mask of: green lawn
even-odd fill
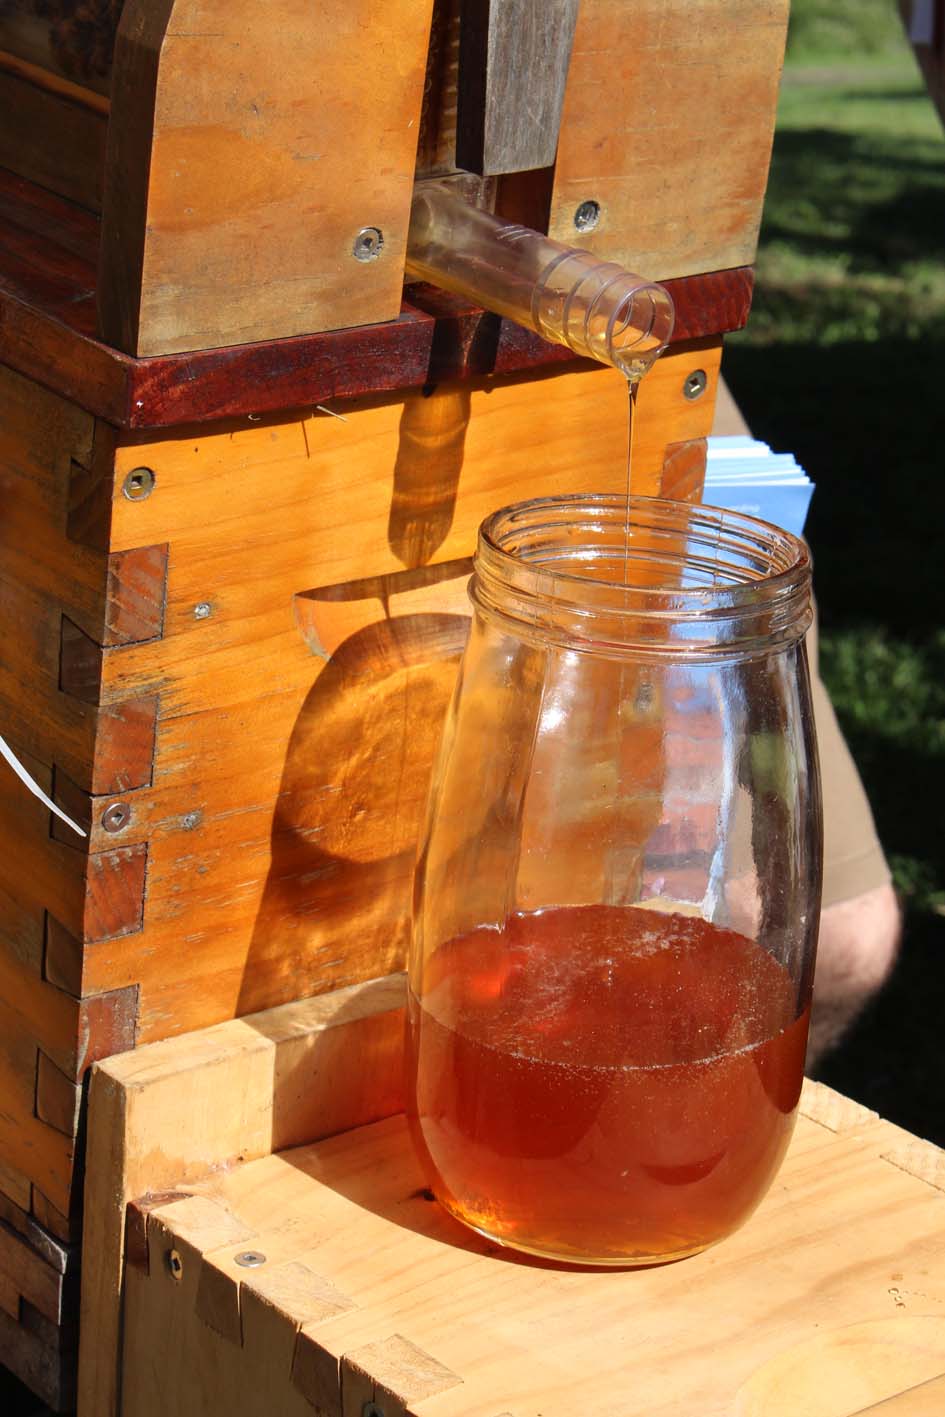
[[[945,1140],[943,1122],[923,1115],[930,1084],[945,1085],[937,1038],[945,1008],[942,965],[945,952],[945,637],[941,567],[945,564],[945,135],[902,34],[892,1],[796,3],[757,269],[758,285],[749,328],[726,342],[725,372],[754,432],[780,450],[794,451],[818,486],[808,524],[822,624],[822,669],[868,789],[908,916],[903,960],[892,988],[847,1050],[830,1065],[831,1079],[907,1124]],[[902,1024],[905,1059],[888,1042]]]

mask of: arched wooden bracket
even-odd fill
[[[127,0],[117,35],[106,162],[99,289],[99,327],[104,339],[131,354],[150,355],[235,345],[397,318],[399,308],[432,0],[393,0],[380,8],[366,0],[285,0],[262,6],[249,0]]]

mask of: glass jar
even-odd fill
[[[804,542],[763,522],[711,507],[596,494],[537,500],[499,511],[482,524],[470,591],[474,617],[442,743],[418,868],[408,1002],[412,1132],[438,1200],[460,1221],[502,1245],[555,1259],[605,1265],[645,1264],[688,1256],[725,1237],[746,1219],[768,1187],[788,1145],[801,1089],[820,898],[821,848],[820,796],[804,635],[810,621],[810,558]]]

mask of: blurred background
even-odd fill
[[[813,548],[821,625],[821,670],[864,781],[905,912],[902,953],[896,974],[843,1046],[820,1065],[816,1076],[918,1134],[945,1145],[945,970],[945,618],[942,614],[945,555],[945,133],[904,34],[895,0],[795,0],[750,323],[742,334],[727,337],[723,372],[754,434],[779,451],[793,452],[817,486],[805,532]]]

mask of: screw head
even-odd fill
[[[383,247],[384,239],[381,229],[373,226],[369,226],[361,229],[355,237],[353,248],[353,254],[358,261],[365,262],[372,261],[378,258]]]
[[[594,200],[584,200],[576,209],[573,220],[575,228],[580,231],[591,231],[599,225],[601,211],[600,204]]]
[[[266,1263],[266,1257],[263,1253],[255,1251],[246,1251],[238,1253],[234,1258],[236,1264],[242,1267],[254,1268],[262,1265]]]
[[[175,1280],[180,1281],[183,1273],[183,1263],[180,1253],[175,1249],[171,1249],[167,1254],[167,1263],[171,1274]]]
[[[181,825],[184,830],[194,830],[200,823],[202,819],[202,814],[198,811],[193,811],[184,815],[181,821]]]
[[[705,370],[699,369],[689,374],[684,382],[683,389],[684,397],[689,400],[694,400],[702,396],[708,386],[708,379]]]
[[[199,603],[194,606],[193,615],[196,620],[201,620],[210,618],[213,612],[213,608],[210,602],[205,601]]]
[[[131,470],[124,479],[122,490],[126,499],[133,501],[143,500],[149,496],[155,487],[155,475],[151,469],[142,466]]]
[[[104,830],[110,833],[118,832],[127,826],[130,822],[132,813],[128,804],[121,802],[114,802],[107,807],[102,814],[101,823]]]

